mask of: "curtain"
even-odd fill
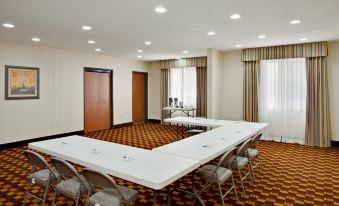
[[[316,57],[312,58],[307,58],[307,110],[306,138],[306,145],[311,146],[330,147],[331,143],[330,113],[329,110],[329,100],[328,81],[326,59],[325,57]]]
[[[314,43],[297,44],[289,45],[274,46],[268,47],[254,48],[242,49],[242,62],[250,61],[254,61],[274,59],[298,58],[323,57],[328,56],[328,47],[327,42],[316,42]]]
[[[170,71],[170,81],[169,96],[173,98],[178,98],[178,101],[183,101],[183,106],[186,107],[191,107],[196,108],[197,94],[197,78],[196,68],[194,67],[187,67],[185,68],[171,68]]]
[[[193,57],[191,58],[175,59],[165,60],[161,60],[160,63],[160,67],[161,69],[176,68],[195,67],[207,67],[207,57]]]
[[[197,91],[196,110],[196,116],[201,117],[207,117],[207,68],[205,67],[197,67],[196,70],[197,87]]]
[[[243,110],[243,117],[245,121],[256,122],[258,121],[258,80],[259,62],[257,61],[247,61],[249,62],[244,62],[244,79]]]
[[[259,95],[259,121],[269,123],[270,125],[263,136],[264,139],[279,141],[290,143],[294,143],[305,144],[306,105],[306,93],[307,89],[306,78],[306,62],[305,58],[294,58],[292,59],[286,59],[266,60],[260,61],[260,72]]]
[[[170,70],[168,69],[161,69],[161,76],[160,80],[161,82],[160,88],[161,94],[161,113],[161,120],[163,121],[164,117],[165,119],[165,115],[163,109],[163,108],[168,106],[169,89],[170,75]]]

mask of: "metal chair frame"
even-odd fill
[[[23,202],[23,206],[25,206],[28,196],[32,197],[41,201],[43,206],[45,205],[47,197],[49,187],[50,187],[51,180],[53,177],[57,179],[57,175],[52,171],[47,162],[41,155],[33,151],[29,150],[24,150],[24,153],[28,160],[28,161],[32,167],[30,175],[27,178],[27,185],[25,193]],[[50,170],[49,171],[49,175],[47,181],[45,185],[41,184],[38,181],[37,183],[43,190],[41,197],[35,195],[30,192],[32,184],[35,184],[35,180],[32,177],[33,174],[40,171],[46,169]]]
[[[235,169],[237,169],[239,176],[241,184],[242,189],[244,194],[246,195],[245,188],[243,183],[245,179],[249,176],[250,176],[251,182],[253,185],[253,178],[252,171],[249,159],[248,152],[247,150],[249,146],[251,141],[252,141],[252,138],[251,138],[242,143],[242,145],[238,148],[237,153],[235,157],[233,166],[233,168],[235,164],[236,165]],[[243,167],[238,167],[237,157],[243,157],[248,159],[248,163],[242,166]],[[248,170],[248,172],[244,175],[246,176],[242,176],[241,171],[247,164]]]
[[[198,194],[199,195],[207,189],[213,184],[217,183],[220,195],[220,196],[223,206],[225,205],[224,198],[233,190],[234,190],[235,196],[236,201],[238,201],[238,197],[234,179],[233,177],[232,166],[233,161],[232,160],[233,155],[235,155],[237,148],[232,148],[223,155],[219,161],[219,163],[211,174],[214,175],[215,178],[217,178],[217,182],[209,181],[211,180],[206,179],[206,183]],[[231,177],[222,182],[219,181],[218,173],[217,172],[219,168],[226,168],[231,170]],[[230,178],[232,182],[232,186],[225,192],[227,193],[223,193],[222,190],[221,186],[227,181],[229,180]]]
[[[73,166],[71,164],[64,160],[59,158],[53,157],[52,160],[53,163],[58,172],[60,173],[62,181],[66,181],[70,179],[75,178],[80,184],[79,190],[78,190],[76,198],[75,198],[65,195],[63,196],[66,196],[74,200],[75,202],[75,206],[77,206],[79,205],[79,201],[84,205],[85,205],[84,201],[81,199],[82,191],[81,189],[84,188],[88,191],[90,188],[87,182],[84,182],[80,177],[80,176]],[[59,193],[57,190],[57,188],[56,186],[52,205],[53,206],[57,206],[55,202]],[[60,164],[64,166],[68,171],[66,172],[61,169],[58,164]],[[69,177],[72,176],[72,178]]]
[[[260,155],[259,152],[258,152],[258,156],[255,158],[257,162],[258,163],[252,164],[254,163],[253,158],[249,158],[249,160],[253,176],[254,181],[255,180],[255,176],[254,171],[257,167],[260,167],[260,172],[262,172],[262,168]],[[254,149],[256,149],[258,151],[257,146],[257,142],[258,142],[262,135],[262,133],[259,133],[257,134],[253,137],[251,142],[250,143],[249,148]]]
[[[114,189],[118,192],[119,196],[119,198],[121,201],[123,205],[130,205],[131,201],[130,203],[127,199],[126,200],[119,188],[117,183],[115,182],[113,178],[106,174],[89,168],[84,168],[83,171],[84,177],[93,188],[91,191],[90,189],[88,195],[88,199],[89,199],[91,195],[95,194],[95,188],[106,189]],[[94,181],[93,180],[90,176],[92,175],[98,175],[98,176],[103,179]],[[88,205],[88,200],[86,203],[86,206]]]

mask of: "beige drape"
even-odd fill
[[[326,57],[313,57],[306,59],[307,79],[307,101],[306,134],[306,139],[305,144],[309,146],[314,146],[327,147],[331,146],[331,133],[329,105],[328,77],[326,61]]]
[[[196,71],[197,77],[196,75],[197,81],[197,105],[196,116],[201,117],[207,117],[207,68],[205,67],[198,67],[197,66]]]
[[[258,121],[258,79],[259,65],[259,61],[246,61],[248,62],[244,62],[244,84],[243,93],[244,91],[243,100],[243,117],[245,121],[256,122]]]
[[[164,117],[165,119],[165,115],[163,109],[163,108],[168,106],[169,91],[170,75],[170,70],[168,69],[161,69],[160,89],[161,93],[161,120],[163,121]]]
[[[165,60],[161,60],[160,63],[160,68],[163,69],[175,68],[194,67],[207,67],[207,57],[193,57],[191,58],[175,59]]]

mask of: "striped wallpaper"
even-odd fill
[[[113,85],[114,117],[114,124],[119,124],[132,121],[132,71],[148,71],[148,64],[143,62],[123,59],[114,57],[84,53],[52,48],[43,47],[4,41],[0,41],[0,144],[46,136],[83,130],[84,121],[83,114],[83,67],[87,67],[110,68],[114,69]],[[4,65],[31,66],[40,68],[40,99],[36,100],[4,100]]]

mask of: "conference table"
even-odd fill
[[[184,135],[184,131],[187,126],[189,130],[191,126],[195,126],[206,127],[212,129],[220,127],[234,127],[241,128],[245,127],[246,128],[253,128],[257,129],[261,131],[267,127],[269,125],[266,123],[249,122],[243,121],[221,120],[219,119],[210,119],[198,117],[172,117],[174,118],[169,118],[164,120],[165,123],[170,123],[168,124],[176,125],[177,135],[177,140],[183,139]],[[179,134],[181,130],[181,136],[180,138]]]
[[[154,204],[156,199],[156,190],[160,190],[184,176],[190,173],[199,167],[199,162],[196,160],[156,152],[149,150],[90,138],[78,136],[70,136],[61,138],[37,142],[29,143],[28,147],[35,150],[75,163],[85,167],[88,167],[113,176],[153,189],[154,195]]]
[[[168,144],[155,148],[152,150],[160,153],[183,157],[191,159],[198,160],[201,166],[220,156],[232,148],[235,147],[264,129],[263,127],[257,128],[255,126],[251,127],[241,126],[223,126],[212,130],[196,135]],[[192,171],[192,191],[188,191],[185,189],[180,188],[180,185],[178,181],[176,182],[175,186],[168,194],[167,200],[170,201],[170,196],[173,191],[178,191],[190,194],[198,199],[202,205],[205,205],[203,201],[200,197],[195,187],[195,171]]]
[[[180,111],[181,112],[187,115],[187,117],[194,117],[195,115],[195,110],[197,109],[190,107],[186,107],[182,108],[178,107],[164,107],[163,110],[163,112],[165,112],[164,116],[167,118],[171,118],[173,113]],[[164,122],[162,117],[162,123]]]
[[[156,202],[156,192],[175,182],[175,187],[168,191],[167,198],[169,206],[171,193],[175,190],[189,193],[198,199],[202,205],[205,205],[203,201],[199,196],[195,188],[195,171],[202,165],[218,157],[230,149],[240,144],[249,138],[260,132],[269,125],[265,123],[254,123],[234,121],[204,119],[183,117],[184,119],[176,117],[164,120],[176,124],[183,124],[199,126],[206,126],[215,128],[206,132],[149,150],[80,136],[71,136],[49,140],[29,143],[28,147],[35,150],[87,167],[92,168],[98,171],[153,189],[154,205]],[[192,181],[192,191],[188,191],[180,188],[180,178],[191,173]]]

